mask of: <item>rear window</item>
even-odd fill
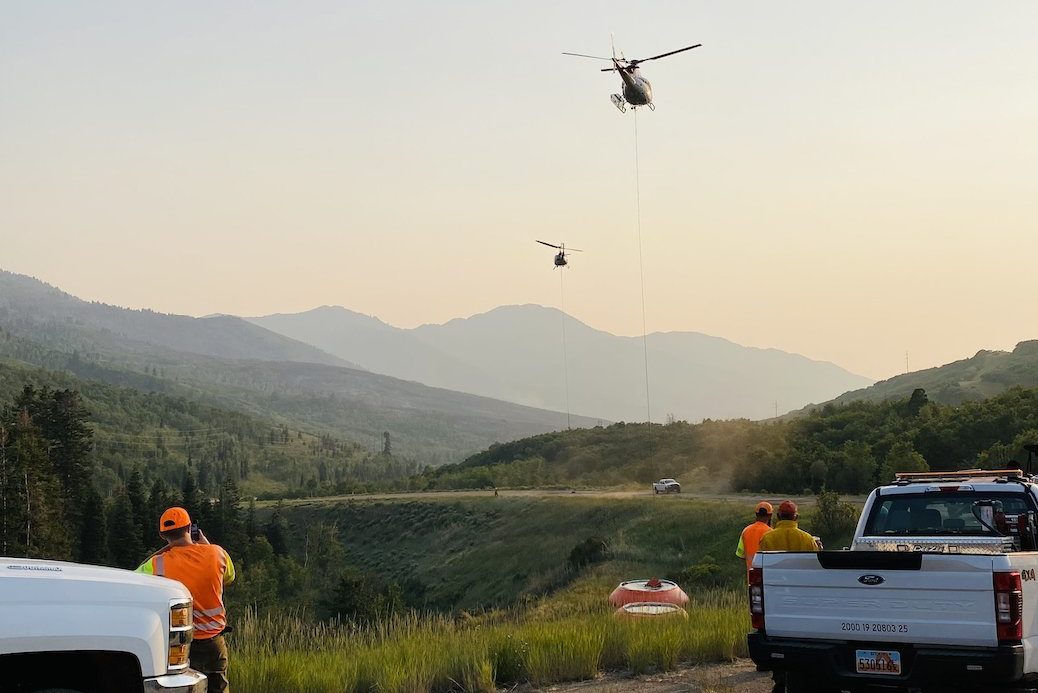
[[[979,500],[1001,500],[1003,510],[1010,520],[1018,514],[1034,509],[1024,493],[931,492],[927,493],[893,495],[880,498],[880,502],[874,505],[865,529],[865,536],[882,536],[886,535],[909,536],[957,535],[994,536],[993,532],[983,526],[973,513],[973,504]]]

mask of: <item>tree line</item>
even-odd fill
[[[879,402],[856,401],[846,404],[829,404],[793,417],[765,422],[707,420],[697,424],[679,421],[664,425],[620,423],[604,427],[560,431],[493,446],[459,464],[428,470],[407,482],[409,488],[427,489],[583,485],[588,486],[645,485],[661,477],[676,477],[689,489],[817,493],[825,490],[859,494],[892,480],[895,472],[1024,466],[1028,456],[1023,446],[1038,442],[1038,389],[1016,388],[987,399],[951,405],[931,401],[920,388],[907,397]]]
[[[302,529],[302,547],[292,534],[279,505],[263,523],[258,520],[255,499],[244,502],[235,474],[222,475],[214,492],[199,483],[200,470],[185,464],[179,484],[171,484],[138,463],[132,466],[123,482],[106,495],[98,488],[94,433],[87,423],[90,417],[77,390],[38,388],[26,385],[10,403],[0,407],[0,556],[67,560],[132,570],[164,543],[158,536],[157,519],[168,506],[182,505],[211,541],[227,549],[239,567],[240,577],[228,592],[231,604],[258,610],[290,609],[319,616],[341,616],[366,620],[404,608],[400,588],[349,566],[335,526],[319,523]],[[286,428],[270,435],[288,437]]]

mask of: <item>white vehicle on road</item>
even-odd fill
[[[122,692],[205,693],[207,684],[206,676],[189,668],[188,660],[192,631],[192,597],[186,588],[178,582],[117,569],[63,562],[9,558],[0,558],[0,690],[5,692],[92,693]]]
[[[894,483],[874,490],[866,502],[849,551],[757,553],[751,566],[749,593],[753,632],[747,637],[751,656],[760,668],[786,671],[788,693],[808,691],[1038,691],[1038,484],[1017,470],[899,475]]]
[[[657,494],[664,493],[681,493],[681,487],[680,483],[673,479],[669,478],[665,478],[653,483],[654,492]]]

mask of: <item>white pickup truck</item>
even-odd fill
[[[178,582],[123,570],[63,562],[9,558],[0,558],[0,691],[7,693],[99,693],[120,692],[205,693],[207,685],[206,676],[189,668],[188,660],[192,631],[192,600],[188,590]]]
[[[786,672],[787,693],[826,691],[1038,691],[1038,537],[1038,483],[1018,470],[897,475],[895,483],[873,490],[859,519],[850,550],[818,552],[759,552],[750,570],[749,598],[753,632],[747,637],[750,653],[758,668]]]
[[[667,493],[681,493],[681,484],[674,479],[670,478],[665,478],[653,483],[654,494]]]

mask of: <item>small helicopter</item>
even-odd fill
[[[632,110],[639,106],[647,106],[653,111],[655,107],[652,101],[652,84],[639,73],[637,66],[641,63],[669,56],[699,47],[703,44],[697,44],[658,55],[649,58],[628,60],[621,54],[618,59],[614,46],[611,58],[564,52],[565,55],[612,61],[614,67],[602,69],[603,72],[617,71],[622,81],[622,94],[612,94],[610,98],[614,105],[622,112],[626,112],[625,102],[631,106]]]
[[[538,240],[535,242],[560,250],[554,257],[554,267],[566,267],[568,264],[566,257],[567,248],[566,250],[564,243],[557,245]],[[570,248],[568,252],[582,252],[580,249]]]

